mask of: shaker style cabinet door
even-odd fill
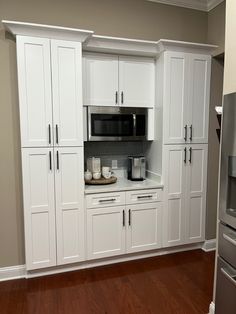
[[[153,59],[132,57],[127,57],[119,56],[119,105],[127,107],[148,107],[153,108],[155,100],[155,63]]]
[[[182,145],[166,145],[164,148],[164,161],[163,165],[164,175],[165,180],[164,183],[164,201],[165,207],[163,211],[163,226],[165,226],[163,229],[163,246],[165,247],[179,245],[184,244],[185,240],[185,220],[186,210],[185,206],[186,194],[186,184],[187,162],[187,150],[186,146]]]
[[[17,54],[18,78],[21,128],[21,147],[45,147],[53,145],[52,130],[52,106],[51,83],[50,45],[50,40],[42,38],[23,36],[17,36]]]
[[[62,147],[54,149],[55,179],[56,211],[57,239],[57,263],[58,265],[82,261],[84,257],[85,238],[84,233],[84,205],[83,183],[84,185],[83,176],[83,147]]]
[[[120,206],[103,208],[95,209],[87,209],[87,259],[94,259],[113,256],[123,254],[125,253],[125,207]]]
[[[86,53],[83,57],[83,105],[106,106],[113,106],[118,105],[119,100],[118,89],[118,56],[102,54],[98,54]]]
[[[190,74],[189,83],[190,81],[189,90],[189,99],[190,119],[188,125],[188,142],[193,143],[208,143],[208,132],[209,110],[210,86],[211,64],[211,57],[204,55],[189,54],[190,61],[189,66]]]
[[[179,144],[187,142],[188,134],[189,107],[188,100],[188,67],[189,60],[186,53],[180,52],[165,52],[164,59],[164,73],[165,71],[164,80],[164,102],[163,106],[164,114],[164,120],[165,122],[163,126],[164,138],[164,144]]]
[[[200,242],[205,240],[205,225],[206,203],[206,196],[207,174],[207,161],[208,145],[193,144],[195,145],[188,145],[188,156],[187,160],[188,166],[187,165],[186,188],[186,242],[189,243]]]
[[[157,202],[155,203],[142,204],[132,205],[127,205],[126,209],[126,213],[127,219],[126,218],[127,241],[126,239],[127,247],[127,253],[137,252],[142,251],[156,249],[161,247],[162,243],[161,239],[162,239],[162,202]]]
[[[26,259],[26,266],[27,270],[30,270],[54,266],[56,265],[56,248],[55,225],[54,183],[54,173],[53,150],[48,148],[23,148],[22,153],[23,187],[24,205],[25,241]]]
[[[82,66],[81,43],[75,42],[56,40],[51,40],[52,79],[53,103],[54,136],[54,141],[55,145],[64,146],[83,146],[83,123],[82,100]]]

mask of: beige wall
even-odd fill
[[[225,61],[224,84],[224,94],[228,94],[231,93],[236,92],[236,38],[236,1],[234,0],[227,0],[226,5],[226,23],[225,46]]]
[[[218,49],[216,50],[214,54],[217,55],[221,54],[224,52],[225,32],[225,1],[213,9],[208,13],[208,33],[207,35],[208,43],[214,44],[218,45]]]
[[[5,19],[42,23],[81,28],[92,29],[98,34],[154,40],[165,38],[199,42],[207,42],[207,14],[199,11],[158,4],[141,0],[56,0],[43,0],[39,1],[27,0],[0,0],[0,20]],[[20,156],[19,121],[17,94],[16,61],[14,40],[5,37],[4,31],[0,29],[0,124],[1,128],[0,137],[0,218],[0,267],[15,265],[24,263],[23,219]]]

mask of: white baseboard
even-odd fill
[[[203,245],[202,248],[203,251],[208,252],[212,251],[216,249],[216,239],[212,239],[210,240],[206,240]]]
[[[26,274],[26,266],[24,265],[19,265],[15,266],[7,267],[0,268],[0,281],[12,280],[13,279],[25,278]]]
[[[210,306],[209,307],[209,314],[214,314],[215,312],[215,306],[214,302],[211,302]]]
[[[197,243],[195,244],[187,245],[165,248],[153,251],[143,252],[132,254],[127,254],[122,256],[106,258],[97,260],[89,260],[76,264],[72,264],[60,266],[31,271],[26,272],[26,265],[21,265],[9,267],[0,268],[0,281],[4,281],[13,279],[38,277],[48,275],[66,272],[95,267],[124,262],[145,258],[152,257],[169,254],[186,251],[198,249],[202,249],[202,244]]]

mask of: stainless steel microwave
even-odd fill
[[[147,139],[147,109],[143,108],[135,108],[113,107],[101,107],[89,106],[87,109],[87,123],[88,141],[138,141]]]

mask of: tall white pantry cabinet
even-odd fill
[[[211,62],[211,56],[206,54],[200,54],[195,52],[175,51],[164,51],[157,62],[157,81],[163,80],[163,92],[157,96],[157,105],[163,108],[163,163],[162,163],[164,187],[164,201],[165,207],[164,212],[163,244],[165,247],[205,241],[206,190],[207,173],[208,133],[209,105]]]
[[[17,54],[21,134],[24,208],[25,234],[26,264],[27,270],[31,270],[85,260],[84,259],[84,210],[83,201],[84,197],[83,174],[82,91],[82,50],[80,42],[76,42],[26,36],[17,36]]]

